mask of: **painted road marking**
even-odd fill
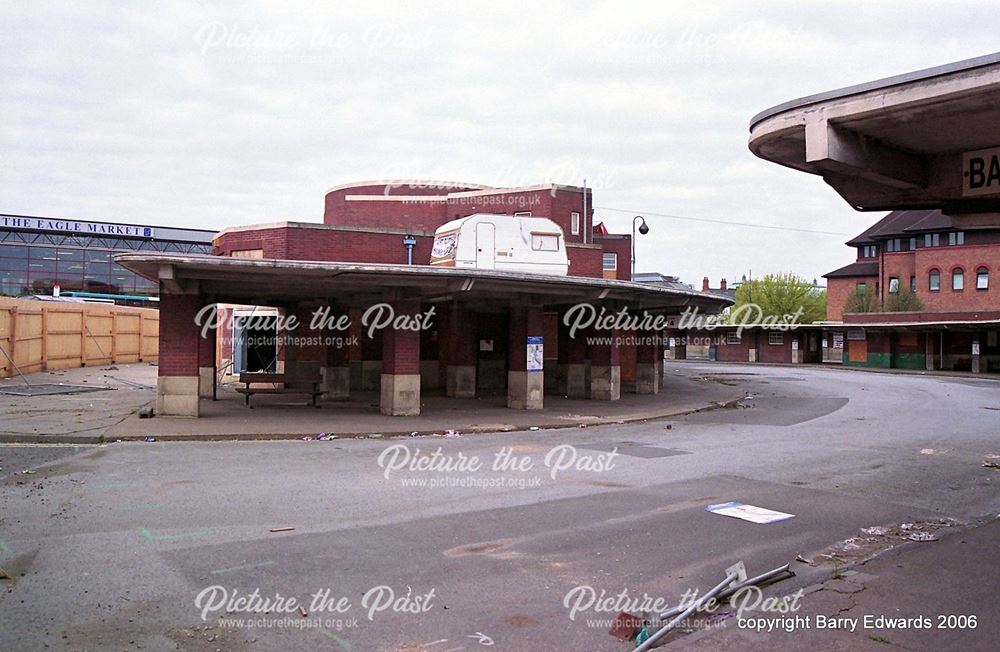
[[[209,534],[211,530],[207,529],[191,532],[172,535],[155,535],[143,526],[138,526],[137,531],[149,541],[173,541],[186,538],[199,537]]]
[[[245,565],[227,568],[215,569],[208,571],[212,574],[221,574],[256,568],[273,565],[274,561],[264,561],[262,562],[254,563]]]
[[[347,641],[336,634],[330,631],[321,628],[317,630],[317,631],[338,643],[341,648],[347,652],[351,652],[352,648],[348,641]]]

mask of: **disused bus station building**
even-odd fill
[[[611,314],[621,312],[676,315],[689,306],[714,314],[731,302],[716,295],[630,282],[630,236],[608,235],[594,225],[589,189],[552,185],[497,189],[459,184],[365,182],[330,189],[323,224],[288,222],[225,229],[215,237],[212,255],[124,254],[115,259],[122,266],[159,284],[161,319],[157,414],[198,417],[200,401],[213,397],[219,376],[236,371],[272,371],[292,378],[315,369],[322,379],[323,396],[332,402],[359,391],[379,391],[379,409],[384,415],[419,415],[421,391],[440,391],[455,399],[505,391],[510,409],[543,408],[545,393],[595,400],[618,400],[623,390],[656,394],[663,388],[663,328],[638,333],[588,328],[572,335],[561,317],[576,304],[587,304]],[[569,268],[567,276],[503,270],[486,265],[472,269],[430,265],[435,228],[454,219],[485,212],[510,216],[542,216],[558,225],[558,231],[524,234],[527,241],[546,246],[552,237],[564,238]],[[232,326],[243,319],[286,319],[294,314],[300,325],[285,339],[271,329],[274,350],[252,356]],[[385,314],[424,320],[429,327],[411,328],[413,321],[370,331],[362,318],[374,306]],[[318,309],[334,319],[346,316],[347,331],[309,328]],[[224,314],[220,328],[201,337],[206,314]],[[494,242],[476,239],[480,253]]]
[[[838,358],[845,365],[1000,372],[1000,132],[1000,54],[994,54],[793,100],[767,110],[751,119],[749,147],[757,157],[821,177],[856,210],[893,211],[847,244],[857,249],[856,262],[828,274],[828,323],[821,326],[820,341],[840,348],[823,354],[824,359]],[[902,287],[911,288],[923,305],[922,310],[845,312],[846,297],[859,290],[873,294],[885,306]]]

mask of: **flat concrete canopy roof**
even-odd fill
[[[392,298],[418,298],[424,301],[440,301],[455,299],[477,304],[482,310],[505,309],[508,302],[526,301],[547,306],[569,305],[582,302],[620,301],[634,307],[660,312],[679,312],[688,305],[714,314],[733,302],[729,299],[692,290],[686,291],[639,283],[595,278],[418,266],[265,259],[249,259],[207,255],[187,255],[128,253],[115,256],[116,263],[149,280],[159,281],[165,292],[172,294],[200,294],[219,302],[262,304],[332,298],[349,307],[362,307]]]
[[[779,164],[820,176],[857,210],[940,209],[952,215],[1000,213],[1000,184],[986,192],[968,189],[967,159],[962,153],[1000,147],[1000,53],[980,57],[790,101],[762,112],[751,120],[749,146],[754,155]],[[1000,219],[999,215],[984,219],[992,223]]]

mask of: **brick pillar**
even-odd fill
[[[656,364],[658,335],[651,331],[637,331],[635,335],[637,339],[636,350],[635,391],[639,394],[657,394],[659,390],[659,375]]]
[[[215,394],[216,370],[216,349],[219,332],[216,328],[207,330],[203,338],[199,331],[198,346],[198,372],[199,382],[198,395],[202,398],[214,398]],[[215,324],[214,316],[218,308],[213,308],[210,313],[204,315],[205,319],[202,323],[207,323],[208,318]]]
[[[575,337],[570,337],[568,326],[566,332],[566,390],[565,395],[572,399],[588,399],[590,394],[588,379],[588,369],[587,362],[588,350],[586,338],[591,334],[591,330],[579,330],[575,333]]]
[[[664,365],[664,352],[666,341],[666,336],[664,331],[656,332],[655,355],[656,379],[658,392],[663,389],[664,385],[665,372]]]
[[[419,330],[397,330],[390,326],[382,330],[382,372],[380,376],[380,406],[382,414],[393,416],[414,416],[420,414],[420,344],[421,334]],[[405,316],[413,320],[420,314],[421,308],[420,302],[416,300],[398,300],[391,303],[397,319]]]
[[[542,307],[532,307],[512,306],[510,310],[508,376],[508,407],[515,409],[541,409],[544,404],[544,370],[543,366],[544,348],[544,313]],[[529,363],[528,357],[529,353],[541,353]],[[529,350],[529,339],[532,345]]]
[[[384,330],[377,330],[369,337],[367,328],[362,327],[360,332],[361,346],[360,379],[360,390],[365,391],[374,391],[379,389],[381,376],[383,372]]]
[[[350,330],[338,328],[343,318],[349,319],[349,315],[346,309],[331,302],[329,306],[328,319],[329,326],[323,329],[321,335],[328,339],[326,346],[326,355],[324,365],[322,369],[324,398],[331,400],[348,400],[350,396],[350,349],[353,338]]]
[[[442,322],[442,337],[439,341],[440,348],[443,353],[446,367],[446,394],[450,397],[471,398],[476,396],[477,355],[477,315],[460,304],[452,303],[446,311],[446,317]]]
[[[598,337],[610,339],[612,343],[595,343],[591,348],[591,373],[590,396],[591,400],[620,400],[621,390],[620,347],[618,340],[624,331],[616,330],[603,330],[594,334]]]
[[[160,309],[159,356],[156,401],[156,414],[163,416],[176,416],[199,417],[199,348],[200,330],[195,321],[198,312],[202,307],[202,302],[197,295],[174,295],[161,292]]]
[[[620,358],[619,362],[621,379],[621,393],[637,393],[637,373],[636,369],[637,363],[637,353],[636,340],[637,332],[633,330],[625,330],[620,333],[625,342],[620,348]]]

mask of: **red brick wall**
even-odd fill
[[[728,344],[725,333],[713,338],[717,344],[717,360],[731,362],[749,362],[749,351],[755,347],[755,340],[753,332],[744,332],[741,337],[740,342],[733,344]]]
[[[568,275],[575,276],[582,276],[598,278],[602,278],[602,250],[585,246],[570,246],[566,247],[569,261]]]
[[[615,237],[597,237],[594,242],[602,247],[603,252],[617,253],[617,280],[631,280],[631,235],[620,235]]]
[[[203,305],[200,299],[196,296],[161,293],[160,304],[159,359],[158,376],[198,376],[200,331],[195,322],[196,315]]]
[[[382,352],[382,374],[420,374],[420,349],[421,335],[420,331],[408,330],[394,330],[391,326],[382,330],[383,345]],[[399,301],[392,304],[397,317],[404,316],[411,318],[420,314],[421,308],[419,301]]]
[[[533,216],[550,218],[562,227],[568,242],[582,242],[585,228],[582,212],[583,196],[579,191],[564,189],[551,189],[467,195],[462,194],[470,190],[479,193],[477,189],[455,188],[418,188],[375,185],[341,189],[328,193],[325,199],[324,223],[365,227],[415,229],[432,231],[445,222],[477,213],[508,214],[530,211]],[[580,230],[576,236],[571,233],[571,212],[581,212]],[[347,195],[374,195],[380,199],[362,200],[346,200]],[[592,193],[588,191],[588,224],[592,224]],[[437,200],[406,200],[405,196],[439,197]],[[399,196],[395,202],[381,198]]]
[[[845,277],[827,279],[827,321],[841,321],[843,317],[843,308],[849,296],[854,293],[859,283],[868,283],[869,291],[874,293],[877,277]],[[907,275],[906,283],[910,282]]]
[[[984,245],[948,246],[918,249],[914,255],[918,289],[917,293],[923,302],[926,311],[969,311],[1000,310],[1000,244]],[[976,270],[980,267],[986,267],[990,274],[989,290],[975,290]],[[952,291],[952,270],[956,267],[963,267],[965,289],[961,291]],[[931,293],[928,288],[928,274],[933,267],[939,269],[941,274],[940,291]]]
[[[510,371],[525,371],[527,367],[527,336],[545,336],[545,314],[541,307],[512,307],[510,311],[509,330],[509,352],[508,363]],[[545,344],[543,338],[543,355],[545,355],[544,348]]]
[[[280,227],[272,229],[262,229],[227,233],[217,238],[212,254],[227,256],[234,251],[253,249],[262,249],[264,258],[394,264],[405,264],[407,260],[407,250],[402,244],[403,233],[374,232],[301,227]],[[429,235],[415,235],[417,241],[413,253],[413,264],[429,264],[433,237]]]
[[[791,344],[792,340],[800,336],[796,333],[787,332],[783,333],[783,343],[779,345],[769,344],[769,332],[764,331],[759,334],[760,340],[759,354],[758,361],[768,363],[792,363],[792,351]],[[800,352],[802,349],[800,341]]]

